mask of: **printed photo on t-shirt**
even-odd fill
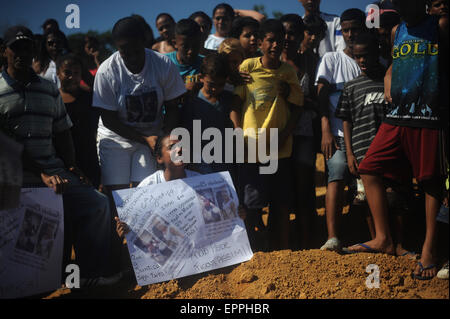
[[[127,114],[127,121],[131,123],[145,123],[154,122],[156,118],[158,111],[158,100],[156,91],[152,90],[154,91],[147,92],[140,95],[126,95],[125,99]]]

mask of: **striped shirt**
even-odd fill
[[[55,84],[38,76],[34,72],[30,82],[26,85],[21,84],[9,76],[5,70],[0,76],[0,121],[2,128],[17,141],[24,145],[24,149],[33,160],[42,167],[42,169],[65,168],[63,161],[56,154],[52,139],[54,134],[68,129],[72,126],[72,122],[66,112],[66,110],[58,89]]]
[[[336,110],[336,117],[349,122],[352,124],[352,138],[351,140],[353,153],[359,163],[362,161],[383,120],[386,104],[384,97],[384,86],[383,79],[374,80],[363,74],[353,80],[346,83],[345,85]]]

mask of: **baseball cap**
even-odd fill
[[[33,33],[27,28],[23,26],[13,26],[6,31],[4,35],[4,42],[6,46],[9,46],[15,42],[19,40],[28,40],[32,41],[33,39]]]

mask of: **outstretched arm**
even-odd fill
[[[263,21],[266,17],[266,16],[254,10],[234,9],[236,16],[248,16],[253,18],[260,22]]]

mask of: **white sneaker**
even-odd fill
[[[449,262],[447,262],[437,274],[437,277],[441,279],[449,279]]]
[[[334,237],[329,239],[328,239],[326,243],[319,249],[325,251],[340,251],[341,249],[341,243],[338,238]]]

